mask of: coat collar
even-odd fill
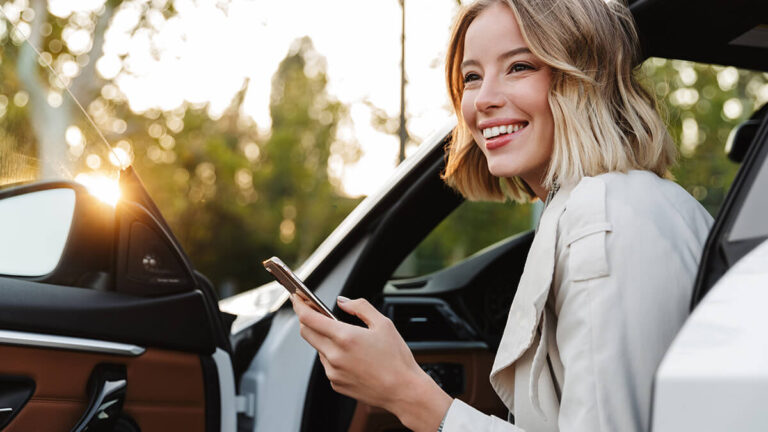
[[[536,335],[536,331],[552,282],[554,272],[558,222],[564,210],[573,187],[563,185],[542,213],[535,237],[530,248],[515,296],[511,306],[503,335],[490,376],[493,387],[508,407],[513,407],[514,387],[504,383],[506,374],[514,372],[508,368],[532,345]]]

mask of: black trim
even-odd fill
[[[218,369],[215,360],[209,356],[200,356],[201,367],[203,376],[205,400],[205,432],[220,432],[221,424],[221,405],[220,384],[218,376]]]
[[[79,337],[134,344],[146,347],[153,347],[209,354],[215,350],[215,341],[207,314],[204,296],[199,290],[154,298],[135,297],[123,294],[39,283],[9,278],[0,278],[0,328],[11,330]]]
[[[767,71],[768,67],[768,49],[763,48],[733,45],[731,41],[760,25],[768,23],[768,3],[764,0],[636,0],[629,7],[635,19],[644,57],[656,57],[686,60],[711,64],[731,65],[735,67]]]
[[[690,306],[692,311],[722,275],[737,261],[765,239],[756,239],[734,242],[729,242],[727,239],[755,180],[768,156],[768,118],[764,118],[753,142],[749,147],[743,163],[738,171],[707,239],[698,271]]]
[[[215,290],[211,282],[201,273],[194,271],[193,274],[197,281],[196,285],[199,292],[205,297],[206,314],[208,321],[211,325],[214,338],[214,342],[216,346],[227,352],[231,357],[232,351],[232,346],[229,338],[230,330],[225,326],[223,317],[218,305],[219,300]]]

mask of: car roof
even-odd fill
[[[694,61],[705,63],[735,66],[741,68],[768,71],[768,0],[630,0],[629,5],[637,24],[644,57],[659,57]]]

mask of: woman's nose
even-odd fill
[[[501,90],[500,85],[497,80],[487,78],[484,79],[480,88],[476,94],[475,103],[475,107],[477,111],[485,111],[503,106],[505,102],[505,99]]]

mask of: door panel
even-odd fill
[[[215,348],[212,329],[205,319],[207,312],[203,296],[198,290],[161,297],[146,298],[116,293],[46,284],[0,277],[0,329],[40,332],[105,340],[211,354]]]
[[[35,388],[31,398],[3,430],[22,431],[66,431],[95,422],[112,423],[111,419],[123,419],[143,432],[180,430],[214,432],[235,430],[234,413],[222,409],[222,387],[234,395],[232,376],[222,375],[222,369],[230,369],[228,334],[220,316],[215,295],[209,282],[194,269],[133,171],[129,169],[121,173],[122,200],[113,208],[94,204],[95,198],[80,186],[70,182],[59,182],[24,185],[0,191],[0,201],[20,196],[41,196],[41,191],[66,190],[74,192],[75,204],[70,231],[57,266],[48,274],[32,277],[0,276],[0,376],[25,377],[34,381]],[[17,219],[13,228],[32,233],[41,226],[31,218]],[[13,201],[5,201],[4,213],[13,213]],[[56,208],[47,210],[50,215],[59,215]],[[140,232],[128,228],[142,224]],[[103,400],[101,390],[110,396]],[[13,250],[17,245],[2,245]]]
[[[30,400],[5,430],[10,431],[69,431],[76,423],[85,410],[88,402],[87,388],[86,384],[95,366],[103,363],[125,365],[127,373],[127,394],[123,412],[139,424],[142,431],[167,431],[171,430],[204,431],[205,421],[205,396],[200,358],[194,354],[151,348],[135,357],[28,347],[0,346],[0,369],[6,374],[28,377],[36,382],[36,388]]]

